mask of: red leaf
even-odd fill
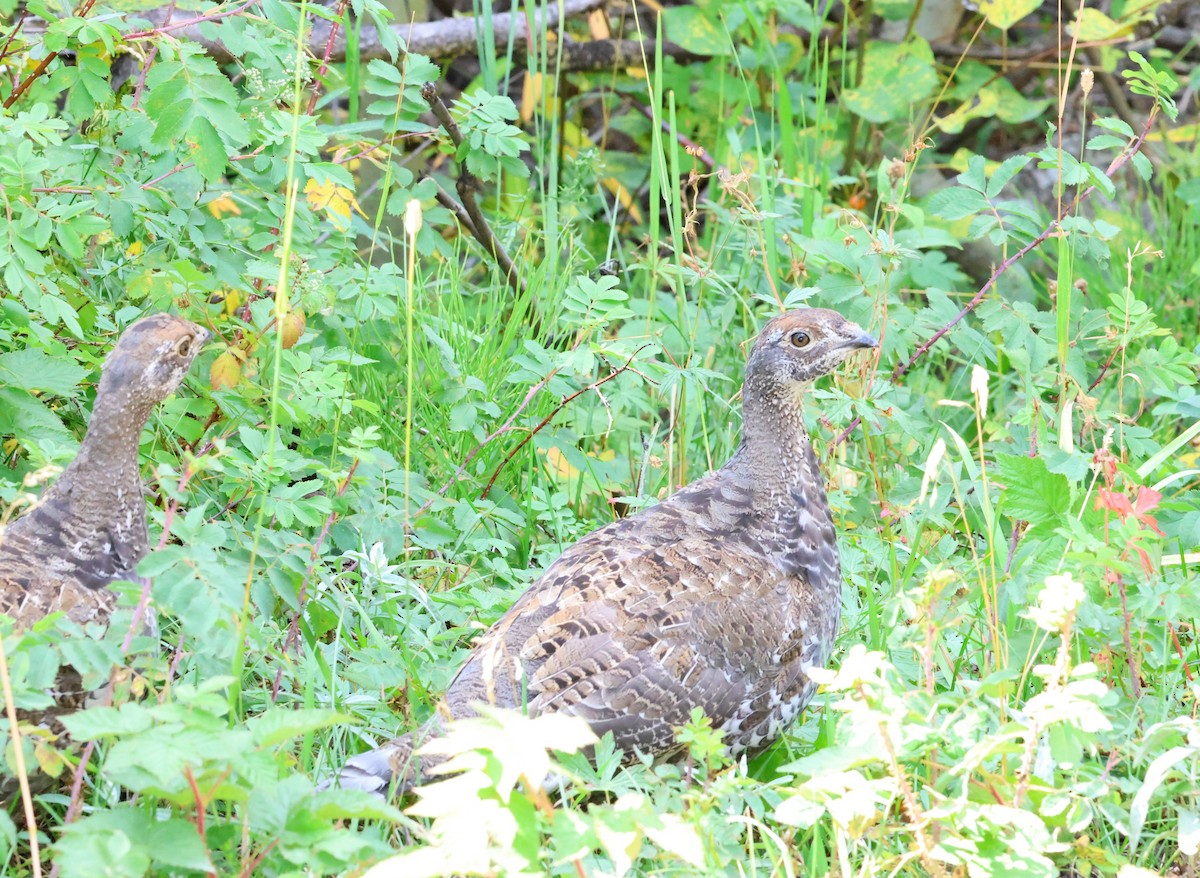
[[[1128,497],[1122,493],[1101,488],[1098,493],[1094,508],[1098,510],[1105,509],[1115,512],[1123,522],[1129,515],[1134,514],[1134,509]]]

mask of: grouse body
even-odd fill
[[[128,327],[104,362],[90,423],[78,454],[30,512],[0,530],[0,611],[25,627],[59,610],[79,624],[106,623],[117,596],[106,586],[117,581],[139,581],[134,569],[148,551],[146,511],[139,472],[138,447],[141,433],[155,406],[178,387],[210,332],[182,318],[162,313],[147,316]]]
[[[790,311],[766,323],[749,356],[743,389],[743,437],[737,452],[721,469],[685,487],[660,504],[601,528],[567,549],[479,641],[451,683],[437,717],[421,729],[347,761],[337,781],[341,786],[380,792],[412,785],[423,776],[413,759],[413,748],[441,730],[443,718],[470,716],[477,701],[510,708],[525,707],[530,715],[556,711],[583,717],[598,736],[612,731],[617,747],[668,759],[677,751],[676,732],[698,706],[722,732],[731,754],[764,749],[798,715],[815,690],[807,672],[828,660],[840,617],[840,561],[823,479],[801,412],[804,387],[858,350],[877,346],[874,338],[836,312],[815,308]]]

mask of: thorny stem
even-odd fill
[[[1094,184],[1076,196],[1041,233],[1018,251],[1000,264],[976,294],[960,311],[914,351],[908,359],[896,364],[890,379],[895,384],[947,333],[980,305],[998,281],[1012,266],[1054,234],[1060,227],[1062,221],[1097,189]],[[1157,105],[1151,109],[1143,128],[1133,143],[1114,160],[1105,171],[1105,176],[1111,179],[1141,148],[1157,117]],[[834,441],[834,446],[844,442],[861,423],[861,416],[856,416]]]
[[[636,349],[630,356],[623,365],[613,370],[606,376],[571,394],[563,399],[561,403],[527,434],[505,457],[493,473],[489,481],[480,496],[481,500],[486,499],[502,470],[507,464],[527,443],[576,398],[592,390],[596,390],[601,386],[624,372],[629,370],[638,354],[650,344],[645,344]]]

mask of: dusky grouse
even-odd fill
[[[179,386],[210,332],[180,317],[159,313],[142,318],[127,328],[105,360],[90,422],[78,454],[32,510],[0,531],[0,611],[26,627],[52,613],[61,611],[78,624],[107,623],[117,595],[105,586],[117,581],[140,581],[134,569],[148,551],[146,510],[139,470],[138,447],[141,433],[155,406]]]
[[[598,736],[612,731],[617,747],[669,759],[677,749],[676,732],[698,705],[721,731],[732,754],[763,749],[798,715],[815,690],[807,671],[828,661],[840,617],[841,566],[822,475],[803,419],[802,398],[806,386],[858,350],[878,345],[872,335],[834,311],[812,308],[786,312],[767,323],[749,354],[743,389],[743,433],[740,447],[725,466],[636,515],[610,523],[569,547],[478,642],[450,685],[437,717],[420,729],[347,761],[337,781],[341,786],[378,792],[409,787],[423,777],[413,758],[413,748],[441,731],[443,719],[470,716],[477,701],[515,709],[524,703],[530,715],[558,711],[584,718]],[[424,757],[426,770],[437,760]]]

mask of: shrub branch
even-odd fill
[[[1096,186],[1092,185],[1082,192],[1051,221],[1043,231],[1017,252],[1003,261],[970,301],[952,318],[916,349],[908,359],[896,365],[889,379],[895,384],[947,333],[980,305],[1002,276],[1014,265],[1030,252],[1044,242],[1058,230],[1062,221],[1076,210],[1080,204],[1096,190]],[[1156,104],[1151,110],[1140,133],[1127,149],[1114,159],[1105,172],[1105,176],[1110,179],[1140,150],[1159,112]],[[846,440],[861,423],[861,416],[856,416],[834,441],[835,446]]]
[[[452,197],[443,190],[439,190],[438,201],[449,208],[461,221],[465,213],[471,222],[464,225],[486,252],[492,256],[504,274],[506,281],[518,297],[524,293],[524,286],[513,262],[493,232],[475,198],[475,191],[480,185],[478,180],[463,161],[460,165],[460,174],[456,187],[462,207],[456,206]],[[445,104],[437,93],[436,83],[426,82],[421,89],[421,95],[457,149],[463,143],[463,136]]]

